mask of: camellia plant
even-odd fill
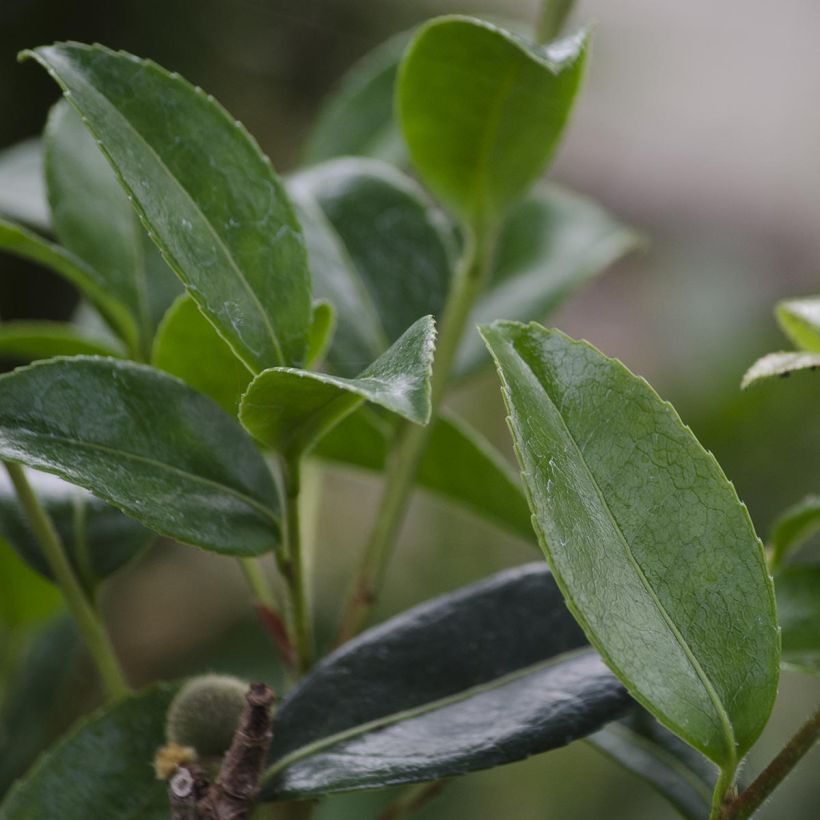
[[[152,62],[96,45],[61,43],[24,52],[52,75],[65,96],[51,111],[41,146],[16,149],[5,165],[43,167],[49,210],[3,202],[0,248],[52,269],[75,285],[84,300],[72,324],[17,322],[0,325],[0,353],[34,362],[0,377],[0,452],[10,479],[1,496],[3,630],[13,638],[48,605],[52,591],[32,570],[58,587],[108,693],[108,703],[73,727],[22,774],[0,804],[0,818],[241,818],[277,810],[307,817],[316,798],[337,792],[405,784],[413,787],[382,816],[408,816],[455,775],[515,761],[583,738],[647,780],[686,818],[748,818],[818,738],[818,712],[747,789],[738,787],[738,771],[768,720],[777,693],[782,637],[788,663],[817,671],[818,574],[779,567],[787,551],[819,521],[817,499],[794,510],[774,529],[770,566],[743,504],[714,459],[647,383],[591,346],[534,323],[638,242],[635,234],[585,198],[539,180],[565,128],[583,76],[590,31],[561,35],[570,3],[546,2],[536,40],[479,19],[447,15],[391,41],[357,66],[325,109],[307,147],[305,166],[281,180],[249,134],[206,93]],[[255,606],[294,682],[276,706],[269,684],[215,674],[131,690],[97,608],[98,588],[158,535],[239,560]],[[416,485],[539,544],[547,560],[508,570],[363,631],[382,587],[396,536]],[[340,619],[336,649],[317,659],[300,514],[305,457],[385,473],[380,506]],[[482,437],[442,406],[448,388],[493,361],[500,377],[522,481]],[[267,555],[272,554],[289,600],[278,602]],[[784,580],[779,624],[770,567]],[[13,655],[22,682],[30,655]],[[15,714],[11,691],[3,715]]]

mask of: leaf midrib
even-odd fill
[[[588,645],[578,649],[565,652],[545,660],[520,668],[501,676],[445,697],[403,710],[366,722],[306,744],[285,755],[266,769],[260,781],[263,785],[271,780],[277,775],[299,761],[312,756],[349,739],[391,726],[402,721],[425,715],[478,695],[498,689],[508,684],[553,666],[557,666],[581,656],[593,654]]]
[[[585,471],[594,488],[601,506],[605,512],[624,547],[626,555],[644,589],[686,657],[710,700],[725,734],[724,739],[729,760],[728,767],[733,766],[736,760],[735,737],[730,718],[711,681],[683,635],[677,627],[650,583],[636,557],[605,497],[596,476],[584,457],[576,440],[569,428],[563,415],[536,374],[511,342],[510,346],[518,359],[526,368],[555,412]],[[542,532],[546,544],[547,539],[536,517],[534,517],[537,529]],[[610,655],[601,647],[602,654]],[[556,579],[561,575],[556,571]]]

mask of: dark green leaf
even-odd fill
[[[323,360],[331,344],[335,329],[335,312],[331,303],[326,300],[317,300],[313,306],[311,326],[308,335],[308,345],[306,357],[306,364],[308,368]]]
[[[586,650],[584,636],[565,608],[559,591],[541,563],[514,569],[415,608],[367,632],[326,658],[285,700],[277,712],[264,797],[290,797],[430,780],[510,762],[569,743],[623,714],[630,700],[593,651]]]
[[[116,571],[145,548],[155,536],[140,524],[81,489],[46,473],[31,472],[28,477],[42,503],[51,517],[60,535],[74,569],[86,589],[93,590],[98,582]],[[15,494],[9,482],[0,475],[0,534],[31,567],[47,578],[52,578],[50,567],[20,508]]]
[[[531,516],[520,481],[506,461],[481,434],[471,428],[462,420],[445,412],[432,421],[429,441],[420,461],[416,476],[418,485],[529,541],[533,539]],[[396,426],[389,419],[380,417],[365,407],[344,420],[319,443],[313,454],[323,459],[379,472],[384,470]]]
[[[806,370],[813,371],[820,369],[820,353],[798,352],[774,352],[766,355],[755,362],[744,375],[740,388],[745,389],[754,384],[777,377],[786,378],[794,373]]]
[[[0,213],[8,217],[40,230],[49,231],[50,221],[43,177],[42,143],[40,139],[32,138],[0,151]]]
[[[393,118],[394,87],[398,70],[398,64],[410,38],[410,33],[404,32],[393,37],[361,59],[341,80],[337,89],[320,110],[317,122],[309,136],[303,160],[307,164],[314,164],[342,156],[368,156],[398,165],[403,163],[406,151]]]
[[[635,709],[623,719],[612,723],[585,739],[605,754],[646,781],[663,796],[688,820],[704,820],[709,814],[712,795],[716,779],[716,772],[712,764],[658,723],[645,710]]]
[[[79,357],[45,360],[0,377],[0,457],[52,473],[87,489],[160,534],[227,554],[256,555],[276,547],[279,539],[279,500],[275,485],[260,453],[238,423],[216,405],[181,382],[150,367],[112,359]]]
[[[270,366],[302,364],[310,315],[310,284],[303,238],[287,196],[268,161],[251,137],[209,96],[151,62],[100,47],[67,42],[29,52],[57,80],[112,163],[150,233],[207,317],[251,369],[258,371]]]
[[[240,413],[241,422],[259,441],[282,452],[301,453],[313,445],[324,434],[366,400],[419,424],[426,424],[430,417],[430,379],[435,339],[435,325],[432,317],[424,317],[411,326],[399,340],[355,379],[346,379],[308,371],[280,368],[265,370],[255,378],[242,399]]]
[[[586,31],[542,48],[493,25],[476,19],[455,16],[435,19],[423,27],[413,40],[402,63],[397,86],[397,112],[412,161],[429,187],[466,222],[476,227],[496,222],[513,202],[521,196],[542,171],[558,142],[569,116],[582,77],[587,39]]]
[[[773,553],[772,558],[772,566],[778,566],[787,554],[797,549],[816,532],[820,531],[820,496],[811,495],[784,511],[773,524],[769,538]]]
[[[781,301],[776,307],[776,316],[782,329],[798,348],[808,352],[820,353],[820,297],[808,297],[810,298],[794,299]]]
[[[304,222],[316,295],[329,299],[337,313],[337,333],[328,360],[337,374],[353,376],[380,354],[421,316],[440,314],[448,291],[454,245],[452,230],[414,182],[396,169],[374,160],[347,158],[326,163],[294,176],[288,184],[293,197],[308,214]]]
[[[240,399],[252,378],[252,374],[205,318],[189,295],[183,295],[169,310],[157,331],[152,358],[154,366],[180,378],[196,390],[211,398],[224,409],[233,415],[237,415]]]
[[[57,322],[35,321],[15,321],[0,324],[0,357],[26,361],[62,355],[97,355],[119,357],[123,355],[122,351],[111,347],[107,340],[97,338],[73,325]]]
[[[481,330],[501,372],[510,424],[541,545],[570,606],[592,642],[636,698],[665,725],[729,772],[750,748],[768,719],[778,687],[779,639],[772,587],[760,543],[746,511],[712,455],[702,448],[671,407],[660,400],[647,383],[589,345],[533,324],[497,323]]]
[[[775,582],[779,618],[782,631],[783,667],[820,675],[820,565],[798,565],[785,568],[776,575]]]
[[[106,284],[96,271],[70,252],[21,226],[0,218],[0,251],[8,252],[52,270],[76,286],[100,312],[119,336],[132,348],[136,347],[137,331],[134,321],[123,305],[106,291]]]
[[[0,820],[44,820],[49,817],[64,820],[87,820],[91,817],[110,818],[118,820],[168,820],[169,810],[166,786],[156,778],[151,765],[155,751],[164,741],[165,714],[177,688],[165,684],[130,697],[100,711],[77,727],[41,758],[33,768],[11,791],[0,807]]]
[[[94,269],[108,294],[119,301],[129,312],[140,335],[140,351],[144,355],[149,348],[154,331],[163,314],[180,290],[178,282],[162,260],[156,247],[140,225],[136,214],[109,164],[77,114],[64,100],[52,108],[45,134],[45,171],[54,230],[61,244]]]
[[[633,231],[617,221],[602,207],[586,198],[552,184],[540,183],[509,213],[500,235],[490,280],[485,293],[480,296],[469,323],[470,331],[464,338],[456,364],[456,374],[466,375],[488,361],[487,351],[474,327],[479,324],[504,319],[523,321],[540,320],[550,314],[592,278],[598,275],[617,259],[637,246],[639,238]]]

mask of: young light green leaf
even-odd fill
[[[622,720],[611,723],[585,740],[615,761],[644,780],[671,803],[683,817],[689,820],[703,820],[708,816],[717,773],[712,765],[701,755],[655,721],[643,709],[635,709]]]
[[[308,334],[308,343],[306,357],[306,365],[308,369],[322,361],[331,345],[336,326],[335,311],[331,303],[327,300],[322,299],[314,302],[312,313],[312,319]]]
[[[755,362],[747,371],[743,377],[741,384],[741,389],[745,389],[755,384],[777,377],[786,378],[797,372],[808,370],[813,371],[820,369],[820,353],[798,352],[774,352],[766,355]]]
[[[501,231],[489,282],[485,292],[480,296],[469,323],[472,330],[464,337],[456,364],[456,375],[469,375],[488,360],[487,351],[474,327],[498,319],[525,321],[541,320],[554,311],[566,300],[620,257],[637,247],[640,241],[636,233],[619,222],[597,203],[553,184],[539,182],[524,200],[510,211]]]
[[[516,568],[421,605],[365,633],[325,659],[284,701],[277,712],[263,798],[297,797],[402,783],[421,782],[507,763],[563,745],[622,715],[631,704],[620,685],[586,644],[582,632],[570,616],[546,567],[540,563]]]
[[[365,156],[383,160],[395,165],[403,164],[407,152],[393,118],[394,87],[398,71],[398,64],[411,36],[408,31],[396,35],[369,53],[352,67],[342,78],[337,89],[322,106],[316,123],[308,138],[303,160],[305,164],[311,165],[342,156]]]
[[[137,328],[127,309],[106,291],[106,284],[96,271],[69,251],[45,239],[24,227],[0,218],[0,249],[47,268],[58,274],[78,288],[100,312],[115,332],[133,350],[137,344]]]
[[[156,247],[144,231],[131,204],[107,161],[77,113],[66,101],[60,101],[52,109],[45,131],[45,172],[54,230],[62,245],[94,269],[107,292],[128,310],[139,332],[141,355],[147,355],[156,325],[180,289],[178,281],[162,260]]]
[[[785,668],[812,674],[820,674],[820,564],[788,566],[775,576],[778,614],[782,631],[783,653],[782,663]]]
[[[308,214],[305,227],[316,294],[331,301],[337,311],[337,334],[328,358],[335,372],[343,376],[353,376],[379,355],[422,315],[440,315],[447,295],[455,251],[452,229],[412,180],[394,168],[374,160],[348,158],[332,161],[298,174],[289,180],[290,193]]]
[[[310,315],[310,283],[303,237],[289,200],[271,166],[254,141],[211,97],[153,63],[98,46],[64,43],[29,51],[56,79],[111,162],[156,244],[205,314],[241,358],[255,372],[271,366],[302,364]]]
[[[58,475],[89,490],[158,533],[225,554],[256,555],[272,549],[279,543],[280,521],[278,493],[262,456],[237,422],[210,400],[174,378],[150,367],[112,359],[77,357],[46,360],[0,376],[0,457]]]
[[[504,458],[480,433],[452,414],[445,411],[432,421],[428,445],[421,457],[416,475],[417,485],[528,541],[533,541],[531,516],[521,483]],[[385,468],[396,427],[390,418],[378,416],[369,408],[362,408],[344,420],[319,442],[313,454],[324,460],[380,472]]]
[[[400,69],[397,90],[397,108],[400,124],[414,165],[431,190],[473,228],[497,222],[543,170],[566,125],[582,77],[588,33],[582,32],[542,48],[489,23],[468,17],[439,17],[421,28],[408,49]]]
[[[0,214],[42,231],[48,231],[50,227],[50,218],[43,177],[42,141],[38,138],[32,138],[0,151]]]
[[[98,338],[71,324],[42,321],[14,321],[0,324],[0,357],[26,361],[62,355],[95,355],[117,357],[123,356],[123,351],[112,347],[107,340]]]
[[[137,522],[78,487],[66,483],[52,475],[31,470],[28,478],[55,525],[77,576],[86,590],[93,592],[100,581],[112,574],[141,552],[154,539],[155,535]],[[0,475],[0,536],[36,571],[48,579],[53,578],[50,566],[20,509],[17,498],[9,481],[4,475]]]
[[[167,709],[176,691],[175,686],[161,685],[117,702],[88,718],[49,750],[13,788],[0,806],[0,820],[32,820],[36,818],[60,818],[64,820],[83,820],[95,816],[120,819],[167,820],[169,812],[166,786],[156,778],[151,764],[157,748],[163,744]]]
[[[187,294],[180,297],[168,311],[157,331],[152,357],[152,364],[157,368],[180,378],[196,390],[212,399],[233,416],[237,414],[241,397],[253,377],[250,371],[234,353],[202,314],[193,299]]]
[[[783,512],[774,523],[768,539],[772,549],[771,565],[775,567],[779,565],[788,553],[795,551],[814,534],[820,530],[820,495],[810,495]]]
[[[820,296],[806,298],[785,300],[778,303],[775,311],[777,320],[785,333],[797,347],[807,352],[820,353]]]
[[[770,714],[778,683],[779,641],[773,591],[760,544],[746,511],[712,455],[705,451],[669,405],[661,401],[648,384],[589,345],[533,324],[497,323],[481,330],[501,374],[510,425],[541,544],[570,607],[592,642],[630,691],[658,720],[730,773],[759,735]]]
[[[385,353],[356,378],[347,379],[314,372],[283,368],[265,370],[254,379],[242,399],[239,418],[247,430],[264,444],[285,453],[298,454],[313,446],[317,440],[366,400],[419,424],[426,424],[430,417],[430,379],[435,339],[435,324],[432,317],[424,317],[411,326]]]

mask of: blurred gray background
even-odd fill
[[[820,291],[820,4],[810,0],[670,4],[641,0],[581,0],[575,19],[597,21],[589,79],[550,176],[599,200],[646,235],[649,247],[621,263],[550,320],[574,336],[583,336],[648,378],[715,454],[747,503],[762,535],[776,512],[818,487],[820,447],[820,381],[806,376],[740,393],[738,384],[747,364],[768,350],[788,347],[770,315],[775,299]],[[54,0],[0,0],[0,148],[38,133],[57,94],[51,81],[33,64],[17,65],[16,51],[57,39],[97,41],[153,58],[213,93],[256,136],[281,172],[293,167],[318,106],[345,68],[388,35],[431,15],[457,10],[535,18],[536,5],[528,0],[195,0],[128,0],[112,3]],[[226,561],[166,545],[118,576],[109,592],[108,608],[118,645],[135,677],[145,679],[205,667],[256,668],[258,644],[243,639],[244,589]],[[674,817],[673,813],[644,785],[579,742],[568,749],[454,782],[419,818],[570,820]],[[418,496],[413,505],[379,615],[383,616],[509,565],[537,558],[532,548],[430,499]],[[315,596],[320,626],[330,629],[371,514],[376,484],[362,476],[328,470],[320,475],[321,515],[315,538]],[[0,296],[0,316],[67,316],[72,307],[72,291],[47,275],[3,256]],[[753,773],[774,753],[820,696],[818,682],[784,674],[780,702],[748,769]],[[490,373],[455,394],[453,404],[509,454],[498,387]],[[817,750],[764,811],[761,818],[816,818],[820,792]],[[370,817],[391,795],[379,793],[330,800],[315,815],[323,820]]]

